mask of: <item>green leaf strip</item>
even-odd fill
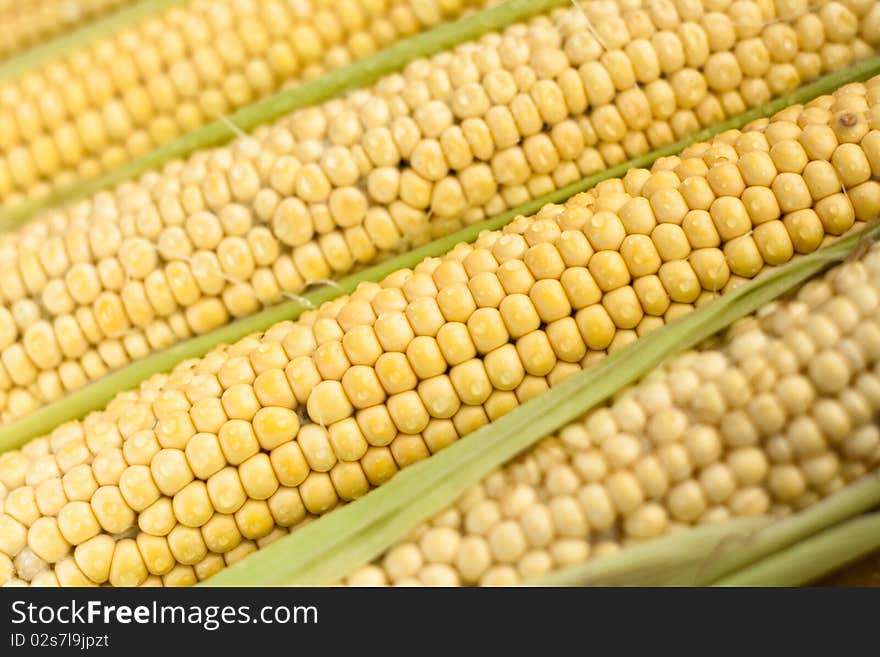
[[[532,586],[785,586],[802,584],[880,546],[880,521],[876,518],[867,525],[857,521],[852,529],[846,520],[880,505],[880,474],[873,472],[803,511],[779,518],[764,516],[758,518],[736,519],[717,524],[690,529],[626,548],[617,553],[563,569],[528,582]]]
[[[707,560],[731,544],[751,539],[755,533],[771,524],[773,520],[765,515],[754,518],[739,518],[716,524],[698,526],[627,547],[616,553],[555,571],[545,576],[526,581],[523,585],[540,587],[629,586],[690,586],[698,583],[700,572]]]
[[[729,576],[716,581],[714,586],[759,586],[766,587],[797,586],[809,583],[847,564],[880,548],[880,513],[871,513],[843,522],[773,554]]]

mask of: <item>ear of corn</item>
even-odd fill
[[[730,132],[619,179],[611,180],[561,206],[546,206],[534,219],[520,218],[500,232],[483,233],[474,246],[461,244],[443,258],[428,260],[303,315],[297,322],[286,322],[146,381],[139,390],[120,394],[106,409],[0,457],[0,480],[6,488],[1,548],[24,581],[49,570],[60,583],[79,581],[130,585],[161,580],[166,584],[193,583],[280,536],[293,527],[385,482],[398,470],[427,457],[650,330],[800,252],[810,252],[876,214],[880,203],[866,147],[876,79],[785,111],[742,132]],[[852,374],[843,355],[831,351],[818,379],[848,383]],[[639,482],[620,476],[621,512],[635,511],[644,502]],[[693,468],[684,447],[676,445],[670,462],[689,477]],[[749,478],[742,508],[765,510]],[[827,152],[816,153],[811,140],[795,138],[820,127]],[[768,190],[763,203],[746,206],[747,190]],[[788,159],[795,145],[805,154],[793,171]],[[714,396],[704,403],[708,413],[724,413]],[[828,193],[814,200],[805,176]],[[631,456],[633,439],[611,441]],[[762,226],[777,226],[767,240],[756,237]],[[834,212],[824,213],[821,203],[834,196]],[[760,421],[739,413],[742,426]],[[776,215],[765,216],[770,199]],[[645,516],[656,519],[658,503]],[[805,171],[823,166],[816,178]]]
[[[278,322],[297,319],[305,310],[316,307],[343,294],[351,294],[364,281],[378,281],[396,270],[412,268],[424,259],[442,256],[460,242],[474,242],[484,230],[499,230],[519,216],[533,214],[549,203],[560,203],[607,180],[626,175],[630,169],[651,167],[659,158],[677,154],[687,147],[727,131],[739,129],[751,122],[767,117],[791,105],[806,103],[851,82],[869,79],[880,67],[875,57],[798,88],[755,109],[742,113],[700,132],[644,155],[595,173],[516,208],[385,260],[276,304],[202,335],[188,339],[110,372],[99,379],[5,425],[0,435],[0,452],[20,447],[29,440],[49,432],[60,423],[82,417],[92,411],[102,409],[119,391],[134,388],[151,375],[166,372],[186,359],[202,357],[216,345],[235,342],[253,333],[264,331]]]
[[[730,329],[717,346],[679,356],[609,403],[543,441],[463,495],[460,501],[421,527],[377,562],[350,576],[349,584],[496,585],[514,584],[669,533],[742,516],[782,516],[810,505],[865,475],[880,461],[880,432],[875,421],[880,408],[880,249],[874,247],[863,259],[838,266],[823,278],[807,284],[793,300],[776,303]]]
[[[336,581],[394,545],[423,522],[455,502],[464,491],[532,445],[647,374],[673,354],[692,347],[824,270],[831,263],[840,261],[877,236],[878,228],[873,227],[766,273],[755,283],[735,289],[700,311],[678,319],[674,325],[655,331],[484,427],[466,440],[460,441],[421,464],[407,468],[380,489],[324,517],[240,564],[219,573],[209,584],[221,586],[283,582],[287,585],[313,585]],[[704,532],[686,533],[669,542],[685,550],[676,557],[684,569],[696,563],[700,576],[696,582],[707,583],[860,512],[865,512],[880,502],[880,482],[872,475],[808,509],[781,520],[772,521],[759,535],[746,535],[747,543],[731,551],[714,553],[711,560],[701,566],[698,560],[707,539]],[[621,580],[639,584],[642,574],[650,576],[655,552],[646,544],[574,569],[621,575]],[[728,535],[740,535],[746,524],[757,530],[768,518],[735,519],[711,530],[719,540]],[[554,574],[553,583],[574,584],[583,577],[579,571],[572,575],[565,569]],[[664,582],[675,582],[673,571],[659,576]]]
[[[198,0],[176,5],[77,48],[13,78],[0,81],[0,200],[11,205],[94,177],[250,103],[303,80],[309,80],[361,58],[398,39],[411,36],[481,4],[467,0],[440,2],[413,0],[335,0],[331,2],[232,2],[228,0]]]
[[[556,12],[413,65],[367,90],[302,111],[231,146],[204,152],[68,208],[49,211],[1,242],[7,264],[0,269],[7,309],[1,318],[0,406],[5,419],[18,417],[144,355],[300,292],[310,283],[323,281],[502,211],[609,165],[685,134],[789,88],[775,81],[781,66],[792,84],[809,75],[792,64],[767,59],[761,78],[741,77],[730,90],[716,73],[724,52],[711,50],[722,33],[756,48],[785,25],[795,35],[805,15],[827,22],[845,9],[833,2],[817,14],[780,15],[774,24],[738,32],[730,26],[744,17],[666,6],[669,29],[657,30],[647,9],[627,9],[594,36],[585,28],[601,4]],[[689,285],[700,275],[699,289],[713,290],[724,282],[708,280],[720,257],[713,240],[742,235],[765,216],[746,217],[745,202],[773,215],[769,177],[775,180],[776,162],[761,170],[770,154],[752,156],[748,196],[720,199],[714,212],[737,215],[721,234],[706,221],[714,197],[745,194],[745,179],[722,180],[734,163],[684,196],[669,189],[657,197],[674,197],[658,221],[674,224],[647,231],[618,216],[604,238],[592,233],[599,250],[621,250],[595,259],[612,268],[654,249],[632,272],[649,271],[655,255],[663,265],[630,291],[614,293],[618,302],[654,296],[658,285]],[[770,136],[759,147],[787,138],[775,154],[784,170],[777,186],[796,185],[805,156],[828,158],[824,133],[831,129],[827,108],[817,108],[813,119],[827,124],[820,134]],[[758,250],[773,249],[783,227],[777,220],[720,255],[750,261],[733,268],[738,277],[765,260]],[[869,50],[861,38],[816,43],[803,38],[805,55],[834,51],[847,62]],[[660,65],[668,39],[680,45],[682,56]],[[652,53],[658,65],[636,76],[635,66]],[[870,203],[872,183],[856,194],[856,205]],[[625,211],[638,213],[650,205],[647,195]],[[655,304],[677,304],[691,293],[686,291]],[[767,262],[788,258],[785,244]],[[815,220],[796,214],[788,223],[807,221],[814,230]],[[602,53],[613,36],[622,48]],[[675,213],[697,211],[687,224]],[[687,256],[693,264],[691,274],[678,262]],[[830,161],[813,175],[827,175]],[[824,213],[838,211],[833,198]],[[866,20],[863,37],[873,38]]]
[[[23,3],[19,0],[3,0],[0,4],[0,23],[5,27],[0,35],[0,61],[53,36],[69,30],[88,21],[113,11],[127,4],[131,4],[131,0],[76,0],[72,2],[65,0],[41,0]]]

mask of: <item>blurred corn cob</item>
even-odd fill
[[[131,4],[134,0],[0,0],[0,25],[4,25],[0,37],[0,61],[39,43],[55,35],[65,32],[90,20],[111,12],[127,4]]]
[[[371,88],[297,113],[227,147],[206,151],[67,208],[49,210],[16,232],[0,237],[0,282],[6,307],[0,313],[0,417],[15,418],[151,351],[214,328],[324,280],[497,213],[756,104],[829,67],[843,65],[870,50],[857,31],[872,39],[872,20],[856,21],[875,6],[826,3],[816,12],[780,7],[784,15],[765,26],[762,5],[737,2],[724,13],[705,13],[699,4],[656,2],[645,10],[597,2],[552,13],[412,65]],[[794,252],[815,249],[823,233],[838,234],[849,220],[868,218],[878,194],[867,157],[854,142],[875,139],[874,93],[863,92],[825,100],[769,129],[760,122],[736,145],[732,135],[715,155],[691,159],[685,168],[660,174],[652,186],[636,171],[607,210],[623,212],[604,238],[595,232],[594,248],[622,252],[606,257],[610,268],[649,249],[646,262],[627,262],[652,315],[663,315],[667,303],[724,286],[728,273],[751,276],[763,262],[782,262]],[[601,23],[587,17],[605,10],[616,10]],[[708,248],[744,235],[722,250]],[[745,151],[757,151],[734,164]]]
[[[99,175],[255,100],[361,58],[398,39],[412,35],[482,4],[482,0],[324,0],[268,1],[191,0],[80,47],[19,76],[0,82],[0,202],[11,205]]]

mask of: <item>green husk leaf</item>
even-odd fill
[[[627,548],[618,553],[566,568],[529,582],[532,586],[619,586],[796,585],[806,582],[851,560],[880,545],[880,526],[876,522],[837,534],[838,523],[865,512],[880,504],[880,474],[872,473],[802,511],[780,518],[764,517],[747,519],[735,519],[722,523],[686,530]],[[814,537],[831,536],[814,543]]]
[[[216,345],[233,342],[249,334],[264,330],[282,320],[295,319],[309,307],[351,292],[362,282],[379,280],[396,270],[413,267],[424,258],[440,256],[460,242],[472,242],[483,230],[498,230],[519,215],[532,215],[547,203],[560,203],[606,179],[624,176],[630,168],[648,167],[658,158],[676,154],[688,146],[730,129],[742,127],[755,119],[770,115],[791,104],[803,103],[849,82],[864,79],[880,72],[880,56],[852,68],[826,76],[789,94],[662,148],[585,178],[577,182],[531,201],[503,214],[479,223],[340,280],[337,284],[305,294],[302,301],[294,300],[284,302],[200,336],[177,344],[117,370],[68,395],[0,428],[0,453],[19,447],[32,438],[45,434],[60,423],[79,418],[106,405],[119,391],[133,388],[153,374],[167,371],[183,360],[203,355]]]
[[[543,577],[526,581],[524,585],[537,587],[634,586],[690,586],[699,581],[699,575],[706,561],[731,544],[751,539],[756,532],[773,522],[772,518],[762,516],[755,518],[738,518],[721,523],[695,527],[628,547],[616,553],[553,572]]]
[[[820,531],[854,516],[865,512],[880,504],[880,473],[874,471],[843,490],[775,523],[758,533],[756,540],[743,543],[734,551],[729,551],[705,566],[698,584],[707,585],[729,576],[766,557],[789,547]]]
[[[0,63],[0,83],[10,80],[38,67],[49,60],[60,57],[75,49],[85,46],[110,35],[127,26],[146,19],[150,16],[170,7],[181,4],[187,0],[141,0],[136,3],[88,23],[81,27],[28,50],[14,57]]]
[[[92,180],[83,181],[55,190],[43,198],[27,201],[0,212],[0,231],[12,229],[42,209],[91,194],[120,182],[134,178],[171,160],[183,157],[196,150],[225,143],[243,131],[248,132],[258,125],[272,121],[299,109],[322,102],[345,92],[371,84],[383,76],[402,68],[411,61],[449,49],[465,41],[477,39],[487,33],[499,30],[513,23],[567,4],[569,0],[507,0],[490,8],[442,25],[407,39],[401,40],[365,58],[251,104],[221,119],[206,125]],[[156,0],[156,2],[177,2],[181,0]]]
[[[827,574],[880,548],[880,513],[870,513],[841,523],[794,544],[717,581],[712,585],[730,587],[753,586],[770,587],[797,586],[807,584]]]
[[[880,236],[880,225],[874,225],[815,253],[769,271],[752,281],[695,311],[652,332],[561,383],[426,460],[403,469],[387,483],[363,497],[320,518],[215,575],[206,582],[213,586],[246,586],[313,585],[333,583],[387,549],[423,521],[453,502],[461,493],[533,443],[581,415],[646,374],[676,352],[693,347],[740,318],[752,312],[845,257],[866,240]]]

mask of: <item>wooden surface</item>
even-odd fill
[[[874,553],[837,571],[817,582],[817,586],[847,586],[870,587],[880,587],[880,553]]]

